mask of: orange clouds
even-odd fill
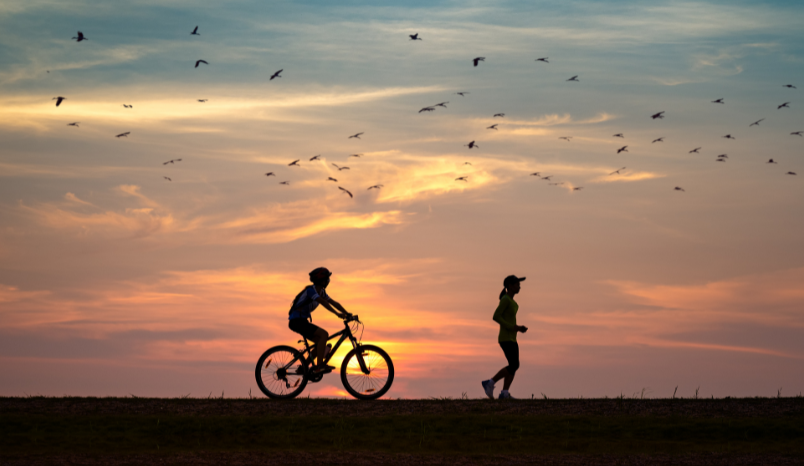
[[[45,203],[32,206],[20,205],[20,209],[28,214],[38,222],[56,230],[78,231],[84,234],[105,234],[144,237],[158,233],[175,229],[175,221],[172,215],[154,201],[141,194],[139,186],[122,185],[118,187],[120,193],[134,198],[138,201],[139,207],[128,207],[120,211],[108,211],[96,212],[101,209],[88,202],[81,200],[72,193],[65,193],[65,203]],[[95,208],[94,211],[78,210],[85,206]]]

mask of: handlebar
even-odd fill
[[[358,315],[355,315],[349,314],[344,320],[345,323],[348,323],[354,321],[361,323]]]

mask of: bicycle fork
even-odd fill
[[[364,355],[360,345],[355,346],[356,352],[356,357],[360,368],[363,373],[367,375],[370,374],[370,370],[367,366],[363,357]]]

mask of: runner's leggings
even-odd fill
[[[518,343],[514,341],[502,341],[498,343],[502,349],[509,364],[506,368],[509,374],[513,376],[520,366],[519,357],[519,350]]]

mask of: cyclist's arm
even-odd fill
[[[327,300],[320,296],[316,298],[316,301],[324,307],[324,308],[341,318],[345,317],[340,313],[348,314],[342,306],[338,303],[331,300]],[[334,309],[337,308],[338,310]],[[337,311],[340,310],[341,312]]]
[[[345,308],[339,303],[329,298],[329,303],[334,307],[339,310],[343,313],[347,315],[349,314],[349,312],[345,310]]]

